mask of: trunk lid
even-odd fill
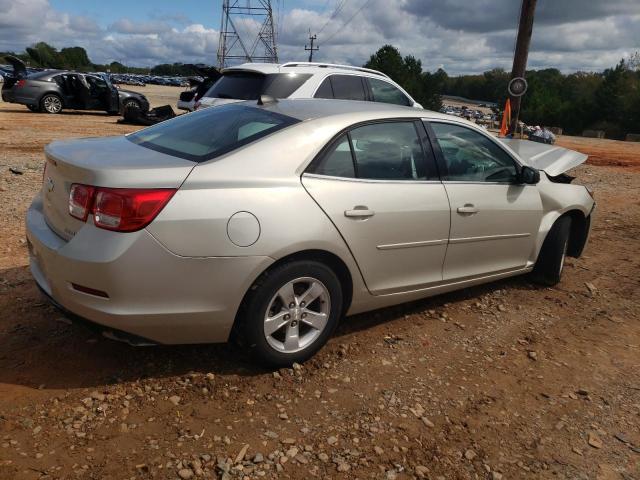
[[[585,162],[588,157],[586,154],[556,146],[525,140],[500,138],[500,140],[518,155],[527,165],[543,171],[550,176],[557,176]]]
[[[122,136],[118,136],[53,142],[45,147],[46,160],[42,192],[45,218],[50,228],[63,238],[67,240],[71,239],[82,226],[83,222],[71,216],[68,209],[69,194],[72,183],[115,188],[179,188],[196,164],[190,161],[168,155],[136,145]]]
[[[13,74],[14,78],[18,78],[19,79],[27,77],[27,72],[26,67],[23,61],[16,57],[12,55],[8,55],[4,57],[9,64],[13,67]]]

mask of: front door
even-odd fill
[[[542,216],[542,205],[537,186],[521,184],[518,180],[519,165],[492,137],[460,124],[441,122],[430,122],[446,190],[451,206],[451,228],[448,248],[444,265],[444,280],[458,280],[524,268],[531,257]]]
[[[303,185],[333,222],[345,240],[359,266],[369,290],[374,294],[382,294],[419,289],[442,282],[442,267],[447,246],[450,222],[449,204],[445,190],[437,175],[434,159],[421,123],[411,121],[387,121],[355,127],[334,141],[302,177]]]

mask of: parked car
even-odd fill
[[[233,331],[260,361],[279,366],[305,361],[323,346],[343,316],[350,315],[529,272],[540,282],[551,286],[560,280],[566,255],[578,257],[585,248],[595,202],[586,187],[572,184],[563,172],[585,161],[586,155],[525,140],[502,142],[470,122],[429,111],[367,102],[304,99],[274,101],[262,96],[258,101],[221,106],[186,114],[126,136],[57,141],[47,145],[43,188],[29,208],[26,221],[31,271],[40,289],[63,309],[102,325],[113,337],[136,343],[147,341],[168,344],[227,341]]]
[[[89,74],[77,72],[60,70],[47,70],[29,74],[23,62],[12,55],[5,57],[13,66],[13,76],[2,84],[2,100],[9,103],[25,104],[32,112],[60,113],[64,109],[87,110],[100,110],[115,114],[123,112],[125,108],[136,108],[146,112],[149,108],[149,103],[145,96],[136,92],[118,89],[111,84],[108,75],[100,74]]]
[[[189,78],[188,84],[190,88],[180,94],[177,104],[177,109],[188,111],[194,111],[196,102],[202,98],[202,97],[210,88],[222,75],[218,69],[214,67],[199,64],[197,65],[184,65],[191,68],[197,76]]]
[[[386,75],[378,71],[365,68],[342,65],[302,62],[292,62],[283,64],[261,63],[248,63],[224,69],[222,76],[204,95],[196,104],[195,109],[241,101],[258,99],[260,95],[268,95],[277,98],[317,98],[370,101],[422,108],[408,93]]]

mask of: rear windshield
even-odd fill
[[[287,98],[305,83],[312,76],[308,74],[285,73],[281,74],[264,74],[248,72],[230,72],[225,74],[206,92],[205,97],[228,99],[255,100],[261,95],[269,95],[275,98]]]
[[[196,162],[203,162],[227,153],[295,123],[300,121],[288,116],[253,107],[235,104],[214,107],[183,115],[171,120],[163,122],[127,136],[129,140],[141,146],[167,154]]]

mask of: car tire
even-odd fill
[[[315,261],[293,261],[278,266],[263,274],[252,286],[243,304],[239,317],[241,340],[257,362],[274,367],[288,367],[295,363],[302,363],[314,355],[328,340],[334,332],[342,313],[343,294],[340,282],[334,271],[322,263]],[[304,300],[311,299],[311,304]]]
[[[47,113],[53,114],[57,114],[61,112],[63,107],[62,99],[58,95],[54,94],[45,94],[42,98],[40,102],[40,110]]]
[[[123,104],[123,112],[129,109],[132,110],[141,110],[141,106],[139,102],[137,100],[133,99],[127,99]]]
[[[547,286],[553,286],[560,282],[568,246],[571,223],[570,217],[560,217],[553,225],[545,239],[532,273],[533,280],[540,284]]]

